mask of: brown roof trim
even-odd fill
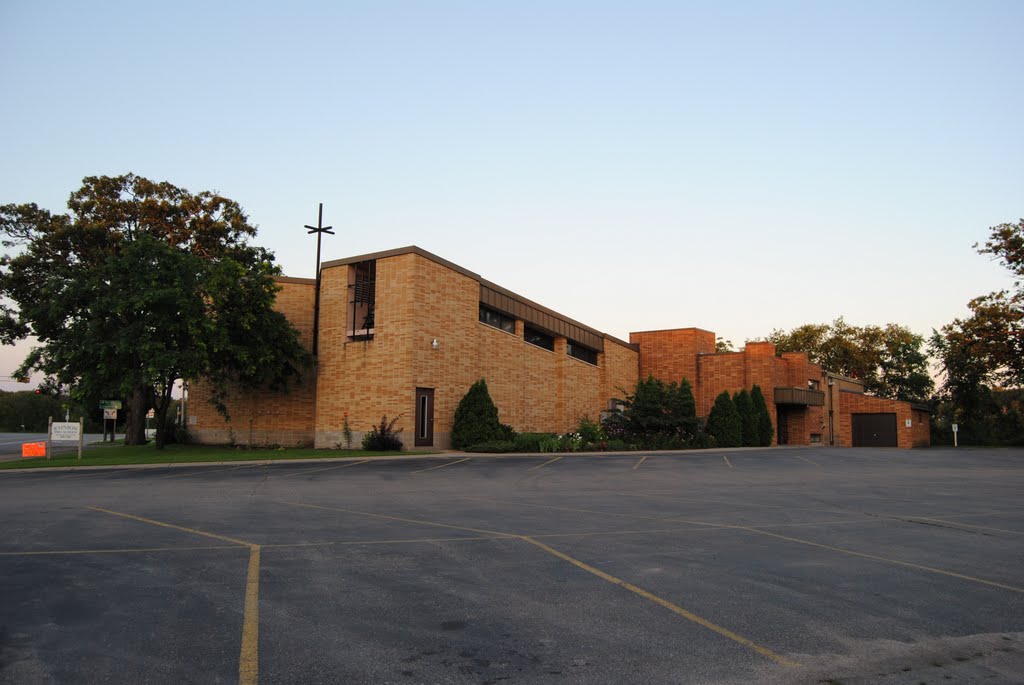
[[[409,254],[415,254],[439,264],[478,281],[482,280],[479,275],[425,250],[416,246],[407,246],[399,248],[329,261],[321,264],[321,269],[353,264],[364,261],[382,259]]]
[[[631,334],[636,333],[636,334],[651,333],[658,333],[682,331],[697,331],[714,335],[716,332],[696,327],[680,327],[682,328],[660,329],[637,331],[631,331]]]
[[[570,318],[484,279],[480,275],[421,248],[415,245],[334,260],[322,263],[321,268],[331,268],[348,265],[364,261],[382,259],[410,254],[414,254],[434,262],[474,280],[478,283],[545,313],[563,320],[582,329],[628,348],[636,350],[636,346],[604,333]]]
[[[274,276],[273,280],[278,283],[302,284],[311,285],[316,285],[316,279],[282,276]]]

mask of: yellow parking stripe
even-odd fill
[[[201,468],[197,470],[186,473],[177,473],[160,476],[158,476],[154,479],[176,478],[197,475],[202,475],[230,470],[235,470],[262,466],[266,465],[261,463],[259,464],[253,464],[237,465],[228,467],[213,469],[205,468]]]
[[[677,614],[699,625],[742,645],[747,647],[781,665],[788,666],[797,666],[796,662],[790,660],[754,642],[643,589],[604,572],[528,536],[521,536],[523,540],[608,582],[624,588]]]
[[[189,546],[175,547],[129,548],[88,549],[70,550],[42,550],[7,552],[0,552],[0,556],[35,556],[58,555],[99,554],[144,553],[185,551],[206,550],[238,549],[239,545],[232,544],[228,545]]]
[[[382,519],[457,530],[461,530],[495,536],[517,538],[518,534],[474,528],[470,527],[439,523],[417,519],[413,519],[369,512],[317,505],[281,500],[277,500],[278,503],[292,506],[331,511]]]
[[[149,524],[190,533],[211,538],[225,541],[248,547],[255,545],[249,542],[230,537],[186,527],[162,522],[142,517],[98,507],[90,507],[88,509],[109,514],[116,516]]]
[[[562,456],[558,456],[543,463],[539,465],[534,466],[526,470],[533,470],[538,469],[542,467],[557,461],[563,458]]]
[[[467,461],[471,459],[471,457],[467,457],[465,458],[435,466],[411,472],[414,474],[420,473],[437,469],[443,468]]]
[[[745,530],[788,541],[859,557],[893,564],[914,569],[956,578],[1024,594],[1024,588],[1017,587],[1001,583],[941,569],[913,563],[832,546],[792,537],[744,526],[730,526],[740,530]]]
[[[255,685],[258,681],[258,624],[260,556],[260,545],[230,537],[133,515],[98,507],[88,507],[89,509],[157,526],[190,533],[197,535],[225,541],[249,548],[250,552],[245,591],[242,641],[239,659],[239,685]]]
[[[254,544],[250,549],[250,556],[248,568],[245,595],[242,641],[239,662],[239,685],[255,685],[258,681],[258,653],[260,546]]]
[[[345,468],[367,463],[370,460],[362,460],[360,461],[352,462],[324,468],[312,470],[303,470],[288,474],[284,474],[280,477],[289,477],[299,475],[308,475],[321,472],[338,469]]]
[[[647,456],[643,456],[631,469],[635,471],[638,467],[644,463],[648,457]]]

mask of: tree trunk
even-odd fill
[[[125,425],[125,445],[142,445],[146,443],[145,430],[145,417],[148,410],[147,395],[148,385],[139,385],[134,387],[128,400],[128,404]]]
[[[155,414],[157,422],[156,431],[156,448],[161,451],[166,443],[166,433],[167,427],[166,416],[171,400],[171,393],[173,386],[173,379],[169,382],[165,382],[161,392],[156,401]]]

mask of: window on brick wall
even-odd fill
[[[373,338],[375,326],[375,281],[376,263],[374,259],[349,265],[349,292],[347,314],[347,335],[350,340],[369,340]]]
[[[506,332],[515,334],[515,319],[509,316],[481,304],[479,308],[479,321],[484,324],[494,327]]]
[[[554,352],[554,337],[551,335],[533,327],[527,326],[524,329],[524,340],[528,343]]]
[[[567,343],[567,354],[579,360],[596,366],[598,362],[598,352],[569,339]]]
[[[811,379],[813,380],[808,380],[808,390],[820,390],[820,381]]]

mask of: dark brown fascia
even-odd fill
[[[316,279],[282,276],[274,276],[273,280],[278,283],[301,284],[312,285],[316,285]]]
[[[322,269],[349,265],[364,261],[377,260],[409,254],[414,254],[434,262],[472,279],[485,286],[539,310],[622,346],[638,351],[638,346],[597,330],[552,310],[483,278],[478,274],[416,246],[407,246],[394,249],[339,259],[322,263]]]
[[[714,335],[716,332],[696,327],[680,327],[682,328],[659,329],[640,331],[631,331],[631,333],[641,334],[646,333],[659,333],[681,331],[698,331]]]

